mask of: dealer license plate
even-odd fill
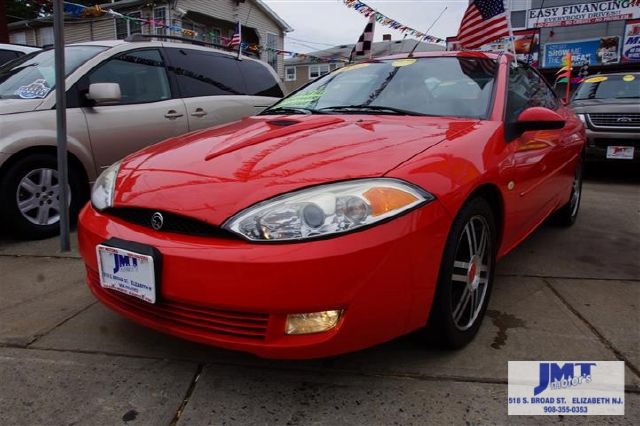
[[[634,146],[608,146],[606,156],[607,159],[633,159],[634,155]]]
[[[154,262],[153,257],[110,246],[98,245],[96,249],[100,276],[100,283],[102,287],[115,290],[140,299],[146,302],[152,303],[156,303],[156,288]]]

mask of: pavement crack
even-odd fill
[[[612,352],[618,360],[623,361],[628,368],[638,377],[640,378],[640,369],[636,366],[618,349],[593,325],[578,311],[560,294],[546,278],[542,280],[552,293],[580,320],[585,324],[588,328],[598,339],[603,345]]]
[[[46,255],[24,254],[14,254],[0,253],[0,257],[15,258],[22,258],[26,257],[27,258],[31,257],[32,258],[47,258],[54,259],[75,260],[79,260],[83,258],[79,256],[73,255],[68,256],[56,255]]]
[[[38,334],[33,337],[28,343],[26,343],[25,347],[28,347],[35,343],[40,339],[53,331],[75,317],[84,312],[97,303],[97,301],[94,301],[89,304],[83,308],[54,325],[53,327],[46,331]]]
[[[602,281],[617,281],[636,282],[640,282],[640,279],[632,278],[604,278],[588,277],[566,276],[553,276],[549,275],[527,274],[510,274],[507,273],[503,274],[497,274],[494,276],[499,277],[526,278],[551,279],[575,280]]]
[[[200,363],[197,366],[196,371],[194,375],[183,399],[181,404],[178,408],[172,420],[169,424],[169,426],[176,426],[187,405],[188,404],[193,393],[204,368],[204,364]]]

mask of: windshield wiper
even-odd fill
[[[406,110],[398,108],[386,106],[370,105],[341,105],[335,106],[321,108],[320,111],[336,111],[359,112],[378,112],[382,113],[402,115],[421,116],[426,116],[430,115],[414,111]]]
[[[322,112],[313,109],[301,107],[276,107],[270,108],[265,110],[258,115],[284,114],[303,114],[308,115],[312,114],[317,113],[321,114]]]

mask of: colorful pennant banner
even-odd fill
[[[344,4],[348,7],[353,9],[367,17],[374,15],[376,22],[380,24],[399,31],[407,35],[433,43],[441,44],[446,42],[444,39],[432,36],[403,24],[381,13],[359,0],[343,0]]]

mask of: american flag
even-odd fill
[[[241,45],[241,24],[238,22],[236,30],[232,37],[228,43],[228,47],[233,48],[233,47],[237,47]]]
[[[371,51],[375,27],[375,14],[372,14],[370,17],[368,22],[356,45],[355,44],[353,48],[350,55],[350,63],[358,56],[365,56],[370,59],[371,57],[372,49]]]
[[[509,35],[509,26],[503,0],[473,0],[469,5],[463,17],[457,37],[457,41],[465,48],[470,49],[475,49],[485,44]]]

